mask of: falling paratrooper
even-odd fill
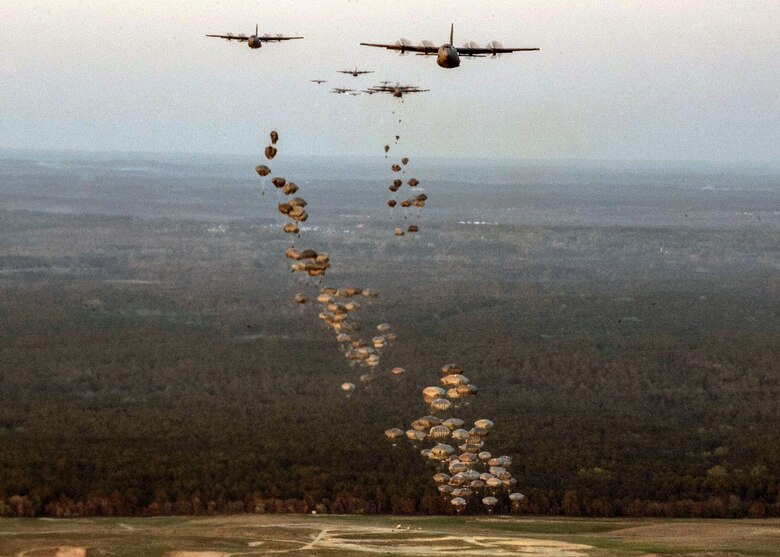
[[[351,396],[355,389],[355,385],[350,382],[346,382],[341,385],[342,392],[343,391],[346,395],[347,397]]]

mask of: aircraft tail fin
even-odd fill
[[[454,23],[451,24],[450,37],[450,44],[453,44],[454,42]]]
[[[258,36],[259,30],[259,24],[256,24],[255,36]]]

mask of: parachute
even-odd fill
[[[430,386],[423,389],[423,395],[426,400],[430,398],[430,403],[434,400],[439,398],[445,394],[445,390],[440,387],[434,386]]]
[[[463,420],[456,418],[448,418],[441,423],[450,429],[450,430],[454,430],[459,428],[464,425],[465,422]]]
[[[520,503],[521,501],[525,499],[525,497],[522,493],[516,492],[512,492],[509,496],[510,501],[514,504]]]
[[[445,398],[436,398],[430,403],[430,407],[433,412],[445,412],[449,410],[452,406],[452,402]]]
[[[487,430],[489,430],[493,428],[495,424],[491,420],[485,419],[479,419],[474,422],[475,427]],[[468,381],[465,382],[468,383]]]

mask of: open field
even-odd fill
[[[299,516],[240,515],[225,517],[193,518],[176,517],[156,518],[69,519],[0,519],[0,555],[20,557],[88,557],[103,555],[156,557],[223,557],[240,555],[297,554],[314,556],[374,554],[391,555],[445,555],[476,556],[523,555],[564,556],[663,555],[667,554],[724,556],[739,555],[780,555],[780,519],[738,521],[518,518],[490,517]]]

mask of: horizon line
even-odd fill
[[[748,168],[780,171],[780,165],[777,161],[747,160],[670,159],[632,158],[621,159],[557,157],[537,158],[499,156],[495,157],[473,155],[467,160],[487,162],[492,161],[496,162],[537,164],[546,165],[610,165],[608,164],[658,166],[662,165],[685,166],[708,166],[721,168],[733,165],[743,169]],[[0,146],[0,156],[16,153],[41,153],[63,155],[89,154],[96,155],[132,156],[136,157],[147,156],[191,158],[195,157],[236,158],[262,157],[262,153],[232,153],[216,151],[163,151],[141,150],[52,148],[11,147]],[[329,160],[359,159],[372,160],[385,158],[384,154],[370,155],[338,154],[334,155],[297,153],[286,156],[295,159],[309,158]],[[422,155],[414,158],[419,160],[434,161],[443,161],[464,160],[460,156]]]

